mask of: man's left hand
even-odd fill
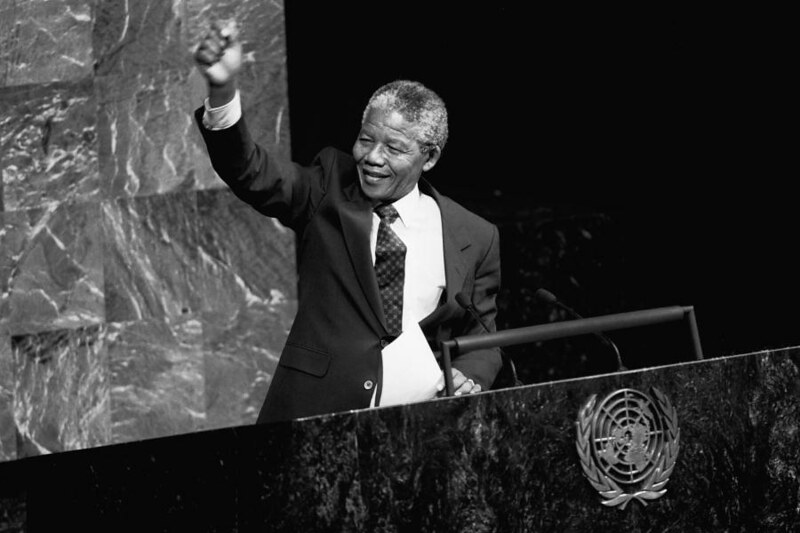
[[[469,378],[456,368],[452,368],[452,372],[454,389],[454,393],[456,396],[464,394],[471,394],[483,391],[481,385],[476,383],[470,378]]]

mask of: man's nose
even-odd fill
[[[377,166],[382,166],[384,163],[383,150],[381,144],[375,144],[369,151],[366,156],[366,160],[369,164]]]

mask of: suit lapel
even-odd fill
[[[369,239],[372,222],[372,207],[369,201],[361,192],[357,181],[343,189],[345,200],[339,213],[348,254],[353,265],[359,283],[383,336],[387,334],[381,299],[372,261]],[[424,180],[420,180],[420,186],[423,192],[432,196],[439,207],[442,220],[443,248],[446,284],[444,296],[445,302],[421,322],[421,327],[438,319],[448,309],[459,308],[454,296],[462,290],[468,271],[464,253],[471,245],[471,240],[458,215],[455,211],[453,203],[441,195]]]
[[[370,248],[370,231],[372,223],[372,208],[370,202],[361,194],[359,185],[357,181],[344,188],[345,201],[339,213],[348,253],[353,265],[359,283],[379,327],[383,330],[382,335],[387,334],[381,299],[372,261],[372,256]]]
[[[438,193],[426,180],[420,180],[420,188],[426,193],[432,196],[439,206],[442,220],[443,250],[445,265],[445,274],[446,284],[443,305],[439,306],[420,323],[423,327],[436,320],[449,309],[460,307],[454,297],[462,290],[468,271],[464,253],[471,245],[470,238],[461,222],[460,218],[454,210],[454,206],[452,202]]]
[[[455,301],[455,296],[463,287],[467,272],[467,268],[464,259],[464,251],[471,245],[462,232],[462,228],[458,223],[445,209],[443,204],[439,204],[442,211],[443,226],[443,247],[445,263],[446,287],[447,301]]]

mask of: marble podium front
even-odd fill
[[[371,531],[459,532],[606,531],[797,531],[800,526],[800,348],[786,348],[612,374],[514,388],[411,405],[341,413],[269,425],[236,427],[27,458],[0,465],[0,531]],[[585,479],[576,450],[576,421],[580,407],[592,394],[604,395],[621,388],[645,390],[655,386],[672,399],[680,429],[680,451],[664,496],[644,506],[633,500],[624,508],[603,506],[597,491]]]

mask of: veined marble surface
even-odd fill
[[[0,5],[0,338],[0,462],[28,456],[255,422],[296,308],[294,234],[236,200],[213,171],[192,113],[205,98],[205,82],[193,66],[192,51],[212,20],[235,18],[240,22],[246,65],[240,77],[244,107],[255,138],[279,156],[290,155],[283,2],[192,0],[157,1],[101,0],[8,0]]]
[[[0,330],[0,461],[16,459],[16,442],[13,407],[14,389],[14,379],[15,375],[11,350],[10,336]]]
[[[196,193],[175,193],[103,202],[102,209],[104,253],[104,292],[106,299],[106,318],[110,323],[154,318],[173,318],[202,309],[202,275],[197,236]]]
[[[98,172],[97,105],[92,78],[87,78],[80,81],[18,86],[0,87],[0,102],[4,103],[0,116],[0,165],[3,187],[0,191],[0,210],[10,211],[42,207],[72,200],[80,202],[99,198],[101,180]]]
[[[196,431],[204,427],[205,414],[204,397],[204,376],[201,326],[199,321],[190,315],[170,322],[148,320],[119,324],[110,324],[106,338],[111,374],[111,430],[113,443],[160,437]]]
[[[191,77],[194,70],[191,54],[192,40],[188,40],[182,28],[186,22],[184,1],[175,2],[108,0],[97,4],[97,19],[93,33],[99,104],[100,169],[104,177],[103,188],[104,197],[139,196],[222,185],[211,169],[190,111],[201,103],[191,99],[199,91]]]
[[[106,352],[102,348],[100,325],[86,328],[64,330],[12,337],[12,349],[15,380],[14,391],[14,415],[18,442],[17,454],[21,457],[103,445],[110,443],[109,420],[109,377]]]
[[[103,176],[103,197],[108,198],[143,196],[224,185],[214,173],[200,140],[191,110],[198,106],[191,101],[191,72],[189,68],[181,70],[153,71],[115,76],[108,75],[96,79],[99,104],[98,132],[99,136],[100,171]]]
[[[282,3],[188,1],[171,3],[147,1],[133,3],[117,0],[99,3],[94,35],[99,105],[99,132],[101,171],[104,176],[104,196],[108,198],[154,194],[174,191],[225,187],[212,170],[192,115],[185,111],[201,106],[205,95],[205,84],[194,68],[191,57],[194,47],[212,20],[235,18],[243,28],[240,36],[245,52],[245,68],[240,77],[244,108],[256,139],[282,156],[289,156],[287,88]]]
[[[40,83],[58,80],[80,79],[91,75],[93,70],[92,47],[93,8],[97,2],[89,0],[4,0],[0,5],[0,80],[0,86]]]
[[[610,531],[795,532],[800,526],[800,350],[796,347],[533,385],[405,405],[338,413],[291,421],[210,431],[0,464],[0,503],[29,527],[79,527],[107,531],[188,531],[385,532],[412,531],[421,533]],[[577,450],[576,427],[586,400],[628,388],[653,395],[653,386],[667,397],[674,409],[680,444],[661,497],[643,502],[632,500],[624,507],[609,507],[587,477]]]
[[[7,288],[0,297],[0,327],[4,324],[11,333],[16,334],[102,323],[104,319],[104,306],[102,256],[99,219],[100,210],[98,203],[73,203],[65,202],[35,209],[2,213],[3,228],[0,234],[0,269]]]
[[[203,330],[206,376],[207,426],[213,428],[236,424],[254,423],[264,399],[296,310],[294,234],[272,219],[266,218],[238,200],[228,190],[198,192],[200,251],[206,275],[204,294],[207,299],[203,314]]]

